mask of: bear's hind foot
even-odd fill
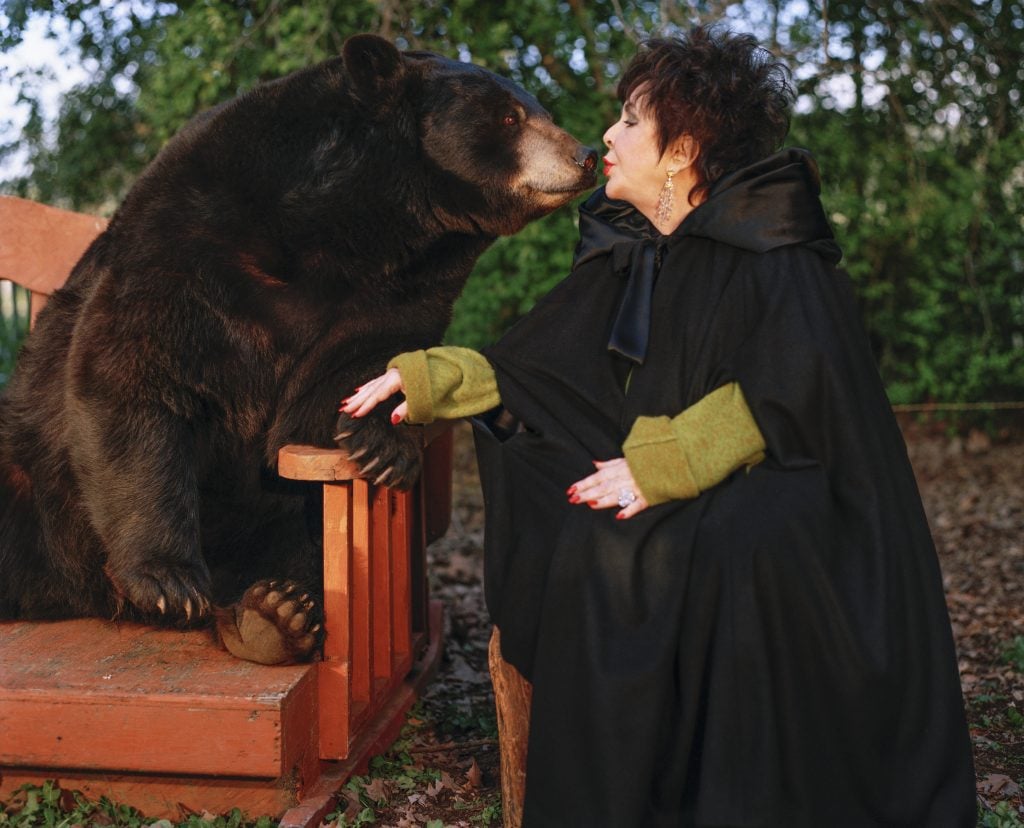
[[[297,584],[290,581],[262,580],[251,586],[237,603],[229,607],[215,609],[217,639],[229,652],[241,659],[269,665],[281,665],[308,661],[323,639],[320,608],[306,593],[302,593]]]

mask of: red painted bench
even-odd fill
[[[190,811],[219,813],[238,806],[252,815],[280,815],[283,826],[318,825],[344,781],[395,738],[420,688],[434,673],[440,653],[441,606],[428,600],[425,547],[447,530],[451,504],[451,431],[441,428],[424,430],[424,476],[412,492],[398,492],[363,481],[341,451],[286,445],[279,454],[279,474],[324,487],[324,605],[327,636],[322,662],[273,668],[239,661],[217,647],[208,633],[175,631],[95,619],[0,623],[0,801],[24,783],[56,778],[66,787],[136,806],[148,816],[178,818]],[[31,318],[63,283],[78,257],[106,224],[101,219],[0,196],[0,276],[31,290]]]

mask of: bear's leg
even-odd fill
[[[74,489],[68,489],[66,474],[55,480],[34,480],[28,498],[0,484],[0,502],[5,506],[0,517],[0,618],[43,619],[49,620],[87,616],[110,617],[115,611],[108,580],[103,573],[104,550],[99,540],[88,528],[88,521],[79,506]]]
[[[226,608],[214,608],[218,641],[235,656],[246,660],[268,665],[289,664],[308,660],[323,639],[320,605],[291,581],[263,580],[251,586],[238,603]]]
[[[114,599],[123,614],[164,623],[192,625],[208,620],[211,609],[211,578],[201,550],[195,438],[186,423],[155,406],[95,405],[76,400],[69,418],[70,454],[84,509],[107,554],[103,570],[113,586]]]

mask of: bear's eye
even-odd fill
[[[518,118],[514,112],[509,112],[504,115],[502,121],[503,125],[508,126],[515,126],[518,122]]]

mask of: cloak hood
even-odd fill
[[[608,198],[602,186],[580,208],[580,241],[576,248],[573,269],[599,256],[610,255],[612,270],[628,279],[607,348],[640,365],[644,361],[649,333],[653,289],[665,252],[686,237],[703,237],[759,253],[791,245],[804,245],[834,265],[842,258],[820,201],[820,178],[816,163],[808,150],[789,148],[720,178],[710,188],[707,199],[690,213],[671,235],[662,235],[646,217],[626,201]]]

